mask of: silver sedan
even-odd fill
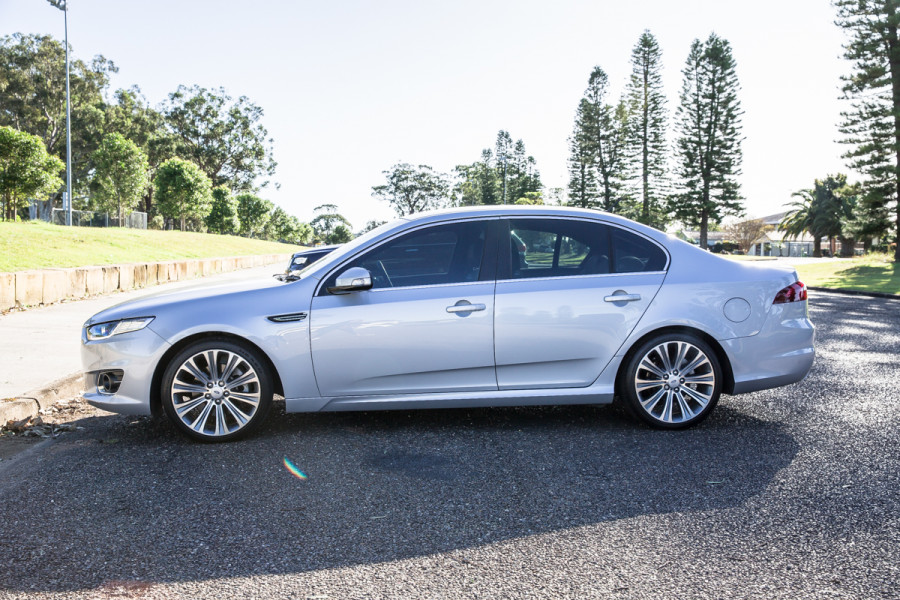
[[[795,383],[806,376],[814,360],[814,328],[808,317],[807,292],[793,268],[736,262],[715,256],[655,230],[611,214],[567,208],[502,206],[426,213],[388,223],[342,246],[286,282],[269,279],[159,294],[121,304],[96,314],[83,326],[82,349],[87,401],[103,409],[128,414],[167,414],[177,428],[197,440],[232,440],[255,430],[268,415],[275,393],[284,396],[287,412],[603,403],[619,398],[634,416],[654,427],[676,429],[693,425],[708,417],[722,393],[737,394]]]

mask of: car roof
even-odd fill
[[[453,218],[472,218],[496,216],[509,218],[522,217],[551,217],[586,218],[615,224],[625,228],[637,231],[661,243],[667,243],[672,238],[666,233],[618,215],[597,209],[589,209],[573,207],[541,205],[494,205],[443,209],[414,214],[402,218],[397,221],[402,222],[422,224],[441,221]]]

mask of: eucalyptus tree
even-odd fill
[[[65,48],[63,43],[47,35],[27,35],[17,33],[0,38],[0,126],[6,125],[41,138],[50,154],[65,159],[66,147],[66,123]],[[113,62],[97,54],[91,61],[76,59],[70,62],[71,121],[73,184],[76,189],[84,186],[92,169],[91,156],[100,144],[104,131],[105,93],[109,85],[109,77],[118,70]]]
[[[498,193],[500,186],[497,171],[494,167],[493,152],[489,149],[483,149],[480,160],[468,165],[458,165],[453,169],[458,182],[454,187],[455,203],[461,206],[484,205],[493,205],[501,203]]]
[[[303,223],[295,216],[289,214],[280,207],[276,205],[270,214],[264,230],[264,235],[265,239],[287,243],[301,245],[309,244],[313,235],[312,229],[307,223]]]
[[[135,208],[149,186],[149,165],[146,155],[134,142],[117,133],[111,133],[104,137],[99,147],[92,155],[94,166],[92,177],[92,186],[95,198],[103,208],[110,212],[114,210],[117,214],[119,227],[123,225],[123,211]]]
[[[6,220],[15,220],[18,209],[26,207],[28,198],[51,193],[64,184],[58,174],[65,168],[63,162],[58,158],[48,153],[40,137],[5,126],[0,126],[0,209],[0,217]]]
[[[163,163],[157,171],[154,181],[156,203],[160,213],[165,217],[180,220],[180,229],[184,232],[187,221],[201,219],[208,215],[212,199],[212,186],[210,180],[198,166],[180,158],[172,158]]]
[[[167,125],[177,140],[177,153],[198,165],[215,185],[227,184],[234,191],[249,192],[259,187],[266,187],[275,171],[276,163],[273,157],[273,141],[262,124],[263,110],[243,95],[235,100],[221,88],[210,90],[195,85],[191,87],[180,86],[170,96],[163,109]]]
[[[237,202],[231,195],[230,190],[225,186],[218,186],[212,189],[212,201],[209,214],[205,218],[205,223],[209,232],[220,234],[236,234],[239,229],[240,223],[237,217]]]
[[[309,223],[316,241],[327,244],[333,244],[344,243],[352,239],[352,235],[351,224],[343,215],[338,212],[338,207],[333,204],[324,204],[314,208],[315,216]]]
[[[450,188],[448,180],[444,174],[436,172],[429,165],[420,165],[416,166],[406,163],[400,163],[395,165],[389,170],[383,172],[386,178],[386,183],[372,188],[373,197],[388,202],[400,217],[443,206],[448,201]]]
[[[700,248],[707,248],[707,234],[711,225],[718,225],[725,216],[743,214],[743,206],[738,179],[742,157],[741,148],[741,117],[743,113],[738,95],[739,87],[734,60],[729,42],[713,33],[704,43],[694,39],[683,72],[683,80],[676,120],[676,153],[679,190],[670,200],[670,210],[679,220],[700,230]]]
[[[667,154],[666,135],[667,119],[665,94],[663,89],[661,52],[657,39],[646,29],[632,50],[631,63],[632,71],[626,87],[625,95],[629,121],[627,146],[638,183],[638,196],[640,200],[640,208],[636,215],[638,221],[660,228],[665,224],[662,206],[665,195],[665,181]]]
[[[246,237],[259,237],[262,235],[274,208],[273,203],[254,194],[250,193],[243,193],[237,195],[235,199],[236,203],[236,213],[240,225],[239,230],[240,235]]]

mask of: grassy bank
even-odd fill
[[[40,222],[12,223],[0,222],[0,273],[32,269],[69,267],[231,256],[296,252],[297,246],[230,236],[174,231],[164,231],[109,228],[67,227]]]
[[[893,263],[890,256],[883,254],[872,254],[867,256],[828,262],[803,264],[796,267],[801,280],[809,286],[896,294],[900,294],[900,263]]]

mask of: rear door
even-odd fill
[[[522,218],[508,220],[508,243],[500,242],[501,256],[495,299],[495,356],[499,389],[526,389],[588,386],[599,376],[647,309],[664,279],[668,256],[657,244],[635,233],[594,221],[560,218]]]

